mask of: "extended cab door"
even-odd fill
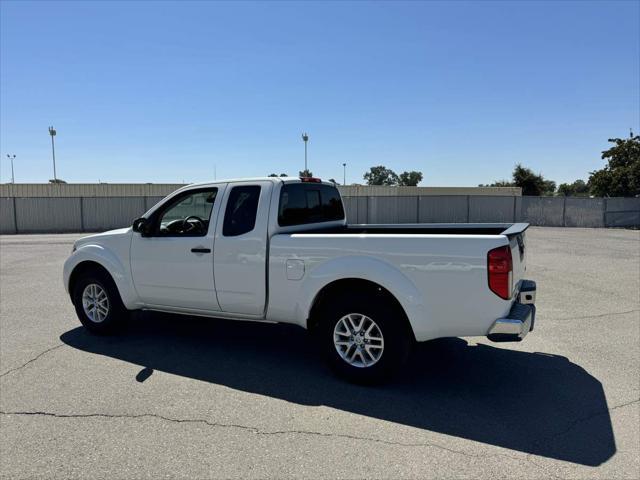
[[[217,228],[215,239],[214,268],[217,296],[222,311],[231,313],[260,316],[264,313],[266,297],[267,230],[272,183],[267,181],[232,183],[228,185],[221,207],[222,216]]]
[[[216,297],[213,269],[213,256],[216,222],[225,187],[224,185],[187,190],[169,199],[154,212],[148,220],[149,224],[145,236],[138,232],[133,232],[130,254],[130,259],[134,286],[143,303],[150,306],[167,307],[184,310],[219,311],[220,307]]]

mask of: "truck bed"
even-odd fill
[[[269,307],[267,318],[306,325],[306,317],[299,316],[313,301],[314,295],[333,278],[355,278],[373,281],[390,291],[404,307],[418,341],[448,336],[484,336],[495,320],[508,314],[513,301],[500,298],[489,289],[487,273],[487,253],[494,248],[509,245],[513,256],[513,281],[516,286],[524,274],[524,242],[523,233],[529,224],[415,224],[393,225],[350,225],[288,232],[274,235],[270,242],[269,265]],[[295,299],[302,304],[295,304],[290,299]]]
[[[529,224],[521,223],[473,223],[455,224],[433,223],[429,224],[425,223],[423,224],[354,224],[336,227],[322,228],[302,231],[298,233],[349,234],[413,234],[446,235],[513,235],[524,232]]]

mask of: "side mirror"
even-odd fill
[[[148,223],[146,218],[142,217],[141,217],[133,221],[132,230],[135,232],[139,233],[143,236],[148,236]]]

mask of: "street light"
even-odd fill
[[[49,133],[51,137],[52,147],[53,166],[54,172],[54,182],[58,183],[57,182],[56,170],[55,157],[55,153],[54,138],[56,135],[56,131],[53,126],[49,126]]]
[[[12,180],[11,182],[12,184],[15,183],[14,172],[14,168],[13,161],[16,157],[16,155],[15,154],[11,155],[7,154],[6,156],[10,159],[11,163],[11,176]]]
[[[305,150],[305,172],[309,171],[308,170],[307,163],[307,144],[309,137],[307,133],[306,132],[302,134],[302,138],[304,142]]]
[[[346,163],[343,163],[343,185],[346,185]]]

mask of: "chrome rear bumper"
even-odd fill
[[[535,321],[535,308],[536,286],[535,282],[525,280],[521,282],[521,286],[517,301],[514,302],[507,317],[498,319],[494,322],[487,335],[488,339],[495,342],[519,342],[533,329]]]

